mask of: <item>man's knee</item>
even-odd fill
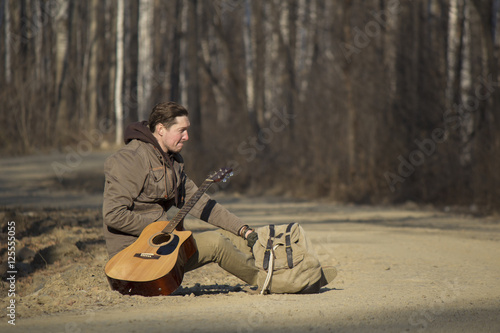
[[[213,257],[231,245],[228,239],[220,233],[216,231],[207,231],[197,235],[196,240],[197,245],[199,251],[212,254]]]

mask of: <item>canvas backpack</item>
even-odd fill
[[[261,294],[266,293],[300,293],[307,289],[310,292],[319,292],[318,282],[321,277],[321,265],[316,255],[313,250],[310,242],[306,237],[303,228],[297,223],[291,223],[282,225],[269,225],[255,229],[258,235],[258,239],[253,247],[253,252],[255,259],[255,264],[260,270],[258,278],[258,283]]]

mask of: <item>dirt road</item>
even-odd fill
[[[309,332],[500,332],[500,223],[497,217],[476,217],[454,214],[409,204],[399,207],[377,207],[341,205],[324,202],[309,202],[278,198],[252,198],[234,195],[217,195],[217,199],[253,226],[294,221],[301,223],[313,242],[323,264],[336,266],[339,272],[335,280],[317,295],[256,295],[238,279],[226,273],[215,265],[208,265],[185,276],[182,287],[173,296],[148,298],[124,296],[109,290],[102,270],[107,259],[100,228],[99,175],[105,153],[99,153],[80,163],[60,182],[50,165],[54,160],[64,161],[65,156],[32,158],[29,163],[21,158],[0,161],[0,197],[2,201],[2,260],[5,265],[6,226],[8,221],[16,221],[16,251],[29,248],[34,256],[18,259],[14,298],[8,296],[10,285],[5,279],[2,283],[0,302],[2,310],[0,332]],[[196,231],[209,230],[209,225],[190,219],[186,225]],[[8,323],[9,306],[15,298],[15,326]]]

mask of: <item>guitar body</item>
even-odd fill
[[[182,227],[175,229],[172,233],[166,234],[162,232],[169,222],[165,221],[158,221],[147,226],[135,242],[112,257],[105,266],[105,272],[112,289],[126,295],[136,295],[149,296],[170,295],[180,286],[184,273],[184,266],[187,261],[197,250],[195,242],[190,231],[183,230]]]

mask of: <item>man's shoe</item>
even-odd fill
[[[322,267],[322,275],[320,279],[320,286],[322,287],[327,285],[334,280],[337,275],[337,271],[335,267],[331,266],[324,266],[326,267]]]
[[[325,266],[327,267],[322,267],[321,272],[321,276],[319,280],[313,284],[307,287],[300,292],[298,293],[303,294],[319,293],[321,287],[325,286],[335,279],[337,275],[337,271],[335,267],[331,266]]]

